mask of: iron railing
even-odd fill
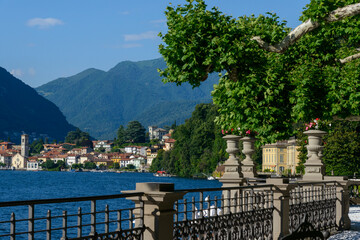
[[[337,202],[336,189],[337,183],[333,180],[328,182],[292,183],[294,188],[290,191],[290,216],[289,229],[290,233],[294,232],[306,219],[309,223],[313,225],[316,230],[321,231],[330,231],[328,232],[336,231],[336,200]]]
[[[3,210],[1,214],[0,229],[0,238],[8,237],[12,240],[19,239],[27,239],[31,240],[36,239],[113,239],[142,239],[144,230],[144,205],[142,199],[143,193],[138,193],[85,197],[35,200],[27,201],[0,202],[0,211]],[[124,199],[128,197],[139,197],[140,203],[139,207],[132,207],[133,203]],[[4,214],[9,206],[11,211],[17,208],[17,212],[11,212],[8,220],[4,220]],[[27,207],[28,217],[23,216],[26,211]],[[80,205],[74,213],[75,205]],[[113,209],[110,210],[109,200]],[[97,209],[102,208],[102,210]]]
[[[264,185],[207,189],[199,189],[181,190],[187,193],[183,199],[176,202],[174,207],[176,211],[174,215],[174,230],[173,239],[268,239],[272,239],[273,211],[273,185]]]

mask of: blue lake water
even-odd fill
[[[82,172],[77,173],[67,172],[40,172],[18,171],[0,171],[0,178],[1,182],[0,193],[0,202],[60,198],[91,196],[119,194],[124,190],[134,190],[137,182],[163,182],[174,183],[176,189],[213,188],[221,187],[222,184],[216,180],[211,181],[198,179],[190,179],[170,177],[156,177],[149,173],[132,173]],[[68,211],[69,215],[77,213],[79,206],[85,212],[89,212],[90,208],[89,202],[83,202],[79,203],[71,203],[55,204],[37,205],[35,211],[35,217],[45,217],[48,209],[50,209],[53,216],[61,216],[64,210]],[[12,212],[14,212],[17,220],[27,218],[28,212],[28,207],[22,207],[0,208],[0,221],[8,221]],[[97,210],[103,210],[107,203],[111,209],[115,205],[117,209],[121,208],[130,208],[134,206],[133,202],[124,199],[97,201]],[[5,224],[0,224],[0,235],[9,233],[9,223]],[[27,222],[19,222],[17,225],[17,231],[27,231]],[[35,225],[37,229],[44,229],[46,222],[44,220]],[[53,221],[54,228],[61,226],[61,217]],[[61,236],[61,230],[53,232],[53,239],[59,239]],[[68,220],[68,225],[76,225],[76,216]],[[45,239],[45,233],[38,233],[35,239]],[[69,232],[75,237],[76,229],[71,229]],[[26,239],[26,235],[20,235],[15,239]],[[90,216],[84,216],[84,221],[89,221]],[[115,212],[109,219],[117,218]],[[84,234],[90,230],[84,227]],[[196,196],[191,193],[188,197]],[[109,227],[115,229],[115,225]],[[101,231],[101,225],[98,230]]]

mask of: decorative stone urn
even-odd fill
[[[308,136],[308,143],[307,147],[308,153],[308,159],[306,160],[305,167],[305,173],[303,177],[303,180],[308,181],[320,181],[324,179],[325,172],[325,168],[324,164],[322,160],[322,148],[323,150],[322,141],[322,137],[327,134],[326,132],[319,130],[309,130],[304,132],[304,134]]]
[[[232,135],[227,135],[223,137],[226,141],[227,143],[227,147],[226,152],[229,153],[229,157],[223,165],[225,166],[225,170],[224,174],[219,181],[223,183],[223,187],[228,187],[237,186],[241,185],[243,181],[243,177],[241,164],[237,156],[235,154],[239,152],[239,148],[238,148],[240,136]]]
[[[252,178],[257,177],[256,166],[254,162],[251,157],[251,156],[255,151],[254,142],[255,144],[256,139],[253,137],[244,137],[240,139],[243,143],[243,148],[242,153],[244,153],[246,157],[242,162],[242,171],[244,178]]]

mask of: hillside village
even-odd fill
[[[149,138],[152,140],[158,139],[158,143],[149,147],[132,145],[120,148],[120,152],[111,152],[114,144],[111,140],[102,140],[92,141],[92,147],[76,147],[75,144],[67,143],[61,143],[43,144],[43,150],[38,154],[30,156],[29,151],[29,136],[26,134],[21,135],[21,145],[16,145],[11,142],[0,142],[0,162],[3,168],[7,169],[36,171],[43,169],[42,165],[47,162],[51,161],[55,164],[61,161],[64,163],[66,168],[85,166],[91,163],[92,168],[102,169],[119,168],[126,168],[131,166],[132,169],[140,171],[147,171],[153,160],[157,155],[159,150],[169,151],[173,148],[175,141],[171,136],[173,130],[167,131],[164,129],[153,126],[149,126]]]

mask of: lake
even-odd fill
[[[41,171],[37,172],[23,171],[0,171],[1,186],[0,189],[0,202],[11,201],[17,201],[39,199],[64,198],[75,197],[107,195],[118,194],[125,190],[134,190],[137,182],[166,182],[174,183],[176,189],[213,188],[221,187],[222,184],[216,180],[192,179],[173,177],[156,177],[149,173],[126,173],[104,172],[53,172]],[[61,216],[63,210],[67,210],[69,214],[76,214],[78,207],[82,208],[84,212],[89,211],[90,206],[89,201],[85,203],[75,203],[53,204],[40,205],[36,206],[35,217],[45,217],[48,209],[51,209],[53,215]],[[15,212],[16,219],[26,218],[28,213],[27,207],[13,207],[9,208],[0,208],[0,221],[8,221],[12,212]],[[130,201],[123,199],[113,200],[97,201],[97,209],[103,209],[105,204],[109,204],[110,209],[114,204],[118,208],[131,208],[134,204]],[[9,223],[0,225],[0,234],[9,233]],[[26,222],[18,222],[17,227],[22,231],[27,231],[27,226]],[[54,233],[54,239],[60,237],[61,232],[59,231]],[[69,224],[76,224],[76,219],[69,219]],[[60,224],[61,219],[59,217],[59,222],[53,221],[53,225]],[[45,235],[38,234],[37,239],[42,239]],[[16,239],[27,239],[26,236],[20,236]],[[34,226],[44,227],[44,222]],[[84,221],[88,220],[84,216]],[[74,234],[76,229],[72,229]],[[190,194],[188,197],[195,196]],[[84,232],[89,230],[85,228]],[[117,227],[114,224],[113,228]]]

